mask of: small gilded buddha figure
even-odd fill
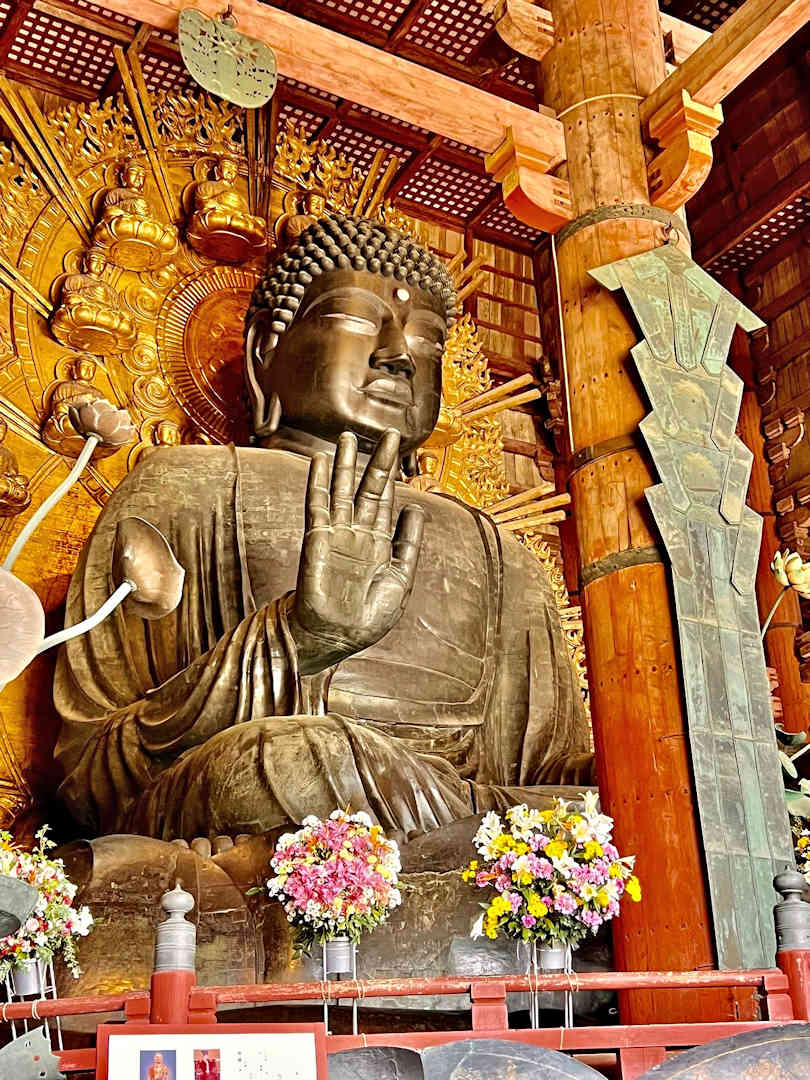
[[[15,457],[9,449],[3,445],[8,429],[6,422],[0,417],[0,517],[11,517],[17,515],[27,508],[31,500],[28,477],[19,473],[17,462]]]
[[[419,491],[400,481],[401,465],[429,436],[439,417],[443,351],[456,297],[447,269],[435,256],[390,226],[337,215],[310,225],[287,252],[278,254],[254,292],[246,323],[245,375],[253,410],[254,447],[179,445],[146,454],[110,497],[81,556],[68,595],[66,621],[74,624],[107,597],[118,521],[140,516],[164,534],[186,573],[184,595],[174,614],[148,624],[124,604],[112,618],[62,648],[53,690],[63,724],[57,754],[66,775],[60,791],[77,818],[100,831],[140,833],[164,839],[256,833],[346,806],[365,810],[386,828],[418,836],[488,809],[524,802],[547,807],[559,784],[588,782],[591,762],[585,716],[549,580],[535,556],[482,512],[445,494]]]
[[[251,214],[246,199],[237,189],[238,163],[234,157],[222,156],[214,166],[214,178],[199,182],[193,190],[191,215],[187,228],[187,240],[194,249],[210,258],[223,262],[237,263],[261,254],[267,248],[267,230],[265,220]]]
[[[51,393],[48,402],[49,411],[42,428],[42,441],[52,449],[65,456],[78,457],[85,444],[85,436],[76,431],[70,419],[70,408],[92,403],[104,399],[104,395],[93,383],[97,370],[97,363],[93,357],[87,354],[80,354],[70,366],[68,377],[58,382]],[[102,457],[117,451],[118,447],[108,447],[102,444],[97,449],[93,457]]]
[[[62,287],[60,304],[51,316],[50,325],[54,337],[61,343],[79,350],[102,356],[129,350],[137,341],[137,329],[133,320],[123,309],[121,298],[115,289],[103,276],[107,264],[103,251],[92,246],[84,255],[81,272],[71,273],[65,277]]]
[[[160,222],[144,193],[146,173],[143,167],[135,161],[123,166],[120,172],[120,186],[109,190],[103,198],[99,217],[93,232],[93,244],[103,251],[109,263],[127,270],[140,271],[155,269],[170,261],[178,251],[178,232],[176,226]]]

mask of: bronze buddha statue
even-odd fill
[[[123,604],[108,621],[62,649],[55,678],[55,700],[64,722],[57,753],[66,773],[61,792],[77,818],[102,832],[129,831],[165,839],[255,833],[345,805],[368,810],[384,827],[416,836],[484,810],[523,801],[547,806],[546,784],[587,782],[591,766],[585,718],[548,579],[531,553],[484,514],[447,495],[419,491],[397,481],[401,459],[427,440],[439,416],[443,346],[456,299],[449,275],[439,260],[390,226],[339,216],[310,225],[270,267],[254,293],[246,323],[246,378],[253,409],[256,446],[189,446],[155,449],[114,491],[81,555],[69,592],[66,622],[81,620],[107,596],[116,524],[122,517],[141,516],[165,534],[187,575],[184,596],[176,613],[148,625]]]

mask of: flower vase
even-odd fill
[[[356,945],[347,937],[341,936],[332,938],[324,943],[323,950],[323,973],[325,979],[332,975],[346,975],[355,976],[356,966]]]
[[[549,944],[540,944],[536,942],[525,943],[525,948],[528,954],[527,973],[530,979],[535,979],[543,975],[568,974],[572,973],[572,949],[565,944],[555,939]],[[529,989],[529,1002],[530,1026],[535,1029],[540,1027],[540,991],[536,989]],[[573,993],[567,989],[564,993],[564,1027],[573,1027]]]
[[[537,970],[544,974],[563,973],[566,969],[567,946],[556,940],[549,944],[537,945]]]
[[[45,979],[45,965],[39,959],[31,959],[24,962],[21,966],[14,969],[11,973],[12,987],[15,997],[42,996]]]
[[[339,980],[347,977],[356,980],[356,943],[346,936],[338,936],[325,941],[322,946],[323,958],[323,978],[325,983],[331,977]],[[358,1034],[358,1003],[356,997],[351,1000],[352,1010],[352,1029],[354,1034]],[[325,998],[324,1003],[324,1022],[328,1032],[328,1004]],[[347,1002],[338,1000],[338,1004],[347,1004]]]

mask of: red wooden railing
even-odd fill
[[[2,1007],[3,1020],[122,1013],[125,1022],[151,1022],[179,1026],[216,1023],[219,1006],[327,1001],[441,995],[469,995],[471,1002],[471,1029],[467,1031],[393,1033],[327,1036],[329,1052],[363,1046],[386,1045],[414,1048],[471,1038],[507,1039],[571,1053],[601,1065],[606,1051],[617,1064],[621,1080],[633,1080],[653,1065],[665,1060],[668,1050],[676,1050],[751,1030],[807,1018],[810,952],[798,951],[786,955],[793,958],[784,970],[580,973],[532,977],[521,975],[469,977],[444,975],[435,978],[196,987],[192,972],[162,972],[153,976],[150,992],[14,1003]],[[510,1030],[505,995],[532,990],[694,990],[710,988],[755,988],[761,996],[763,1021],[743,1022],[529,1029]],[[95,1049],[63,1051],[59,1056],[62,1070],[68,1074],[95,1070]],[[598,1062],[591,1054],[602,1054]]]

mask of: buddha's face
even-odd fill
[[[139,192],[143,190],[145,182],[145,174],[144,170],[137,166],[132,165],[126,168],[123,178],[125,186],[131,189]]]
[[[236,179],[237,173],[237,165],[234,160],[225,158],[219,162],[218,169],[220,177],[227,182],[232,182]]]
[[[96,371],[96,363],[88,357],[83,357],[75,361],[73,368],[74,376],[77,380],[88,381],[92,380]]]
[[[386,429],[394,427],[401,432],[403,454],[419,446],[432,431],[438,417],[441,391],[442,357],[447,330],[441,302],[425,291],[369,271],[338,270],[317,276],[302,298],[293,322],[273,346],[269,312],[256,316],[248,335],[250,378],[253,393],[268,402],[278,395],[284,426],[335,442],[346,429],[356,433],[361,449],[369,452]]]
[[[102,253],[96,250],[91,250],[85,255],[84,264],[86,272],[95,276],[100,276],[106,265],[106,261]]]

